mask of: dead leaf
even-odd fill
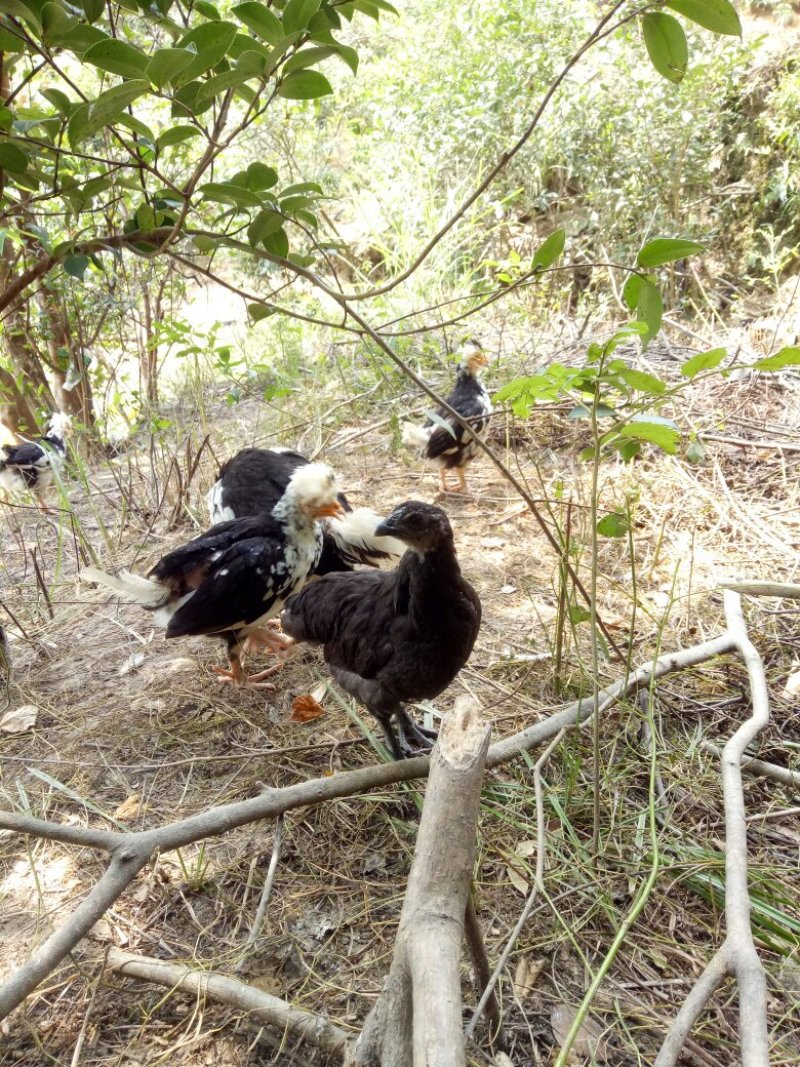
[[[782,694],[783,698],[790,698],[797,697],[800,692],[800,671],[791,674],[787,679]]]
[[[525,956],[521,956],[518,962],[514,979],[514,990],[518,999],[522,1000],[532,993],[536,982],[544,966],[544,960],[531,960]]]
[[[321,703],[327,691],[327,685],[324,681],[320,683],[312,690],[310,695],[317,701]]]
[[[32,728],[37,721],[39,710],[35,704],[26,704],[6,712],[0,720],[0,730],[9,733],[20,733]]]
[[[326,711],[321,704],[310,694],[296,696],[292,702],[292,708],[291,721],[305,723],[312,721],[324,715]]]
[[[507,872],[512,885],[525,897],[529,894],[531,886],[528,866],[520,861],[529,857],[536,851],[536,843],[532,840],[527,840],[522,842],[516,847],[514,856],[510,858],[507,867]]]
[[[593,1058],[593,1062],[604,1063],[608,1061],[609,1050],[607,1042],[603,1039],[603,1029],[593,1017],[587,1015],[581,1024],[567,1059],[568,1064],[577,1064],[587,1058]],[[562,1004],[555,1004],[551,1010],[551,1024],[556,1044],[562,1048],[577,1014],[577,1008]]]
[[[514,1067],[513,1063],[509,1056],[506,1053],[500,1052],[496,1054],[494,1062],[494,1067]]]
[[[515,593],[517,589],[514,585],[510,584],[506,584],[501,587],[500,592],[501,594],[508,595]]]
[[[117,807],[114,813],[114,817],[122,821],[134,819],[142,814],[143,808],[140,793],[135,793],[130,796]]]

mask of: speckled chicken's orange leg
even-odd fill
[[[256,627],[247,634],[242,650],[249,654],[253,652],[260,646],[264,646],[277,654],[284,653],[294,645],[293,639],[274,629],[270,626],[271,620],[263,626]]]
[[[464,467],[459,466],[455,468],[458,481],[458,484],[455,491],[461,493],[468,494],[469,492],[466,480]]]
[[[440,490],[443,493],[447,493],[448,491],[446,476],[446,468],[443,466],[439,468]]]
[[[246,687],[267,689],[271,690],[275,688],[271,683],[264,682],[263,679],[284,665],[280,664],[263,672],[250,676],[245,675],[241,662],[238,647],[228,648],[229,669],[217,666],[211,668],[217,676],[217,680],[222,684],[236,684]]]

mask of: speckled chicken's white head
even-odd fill
[[[51,417],[48,423],[47,430],[47,435],[64,441],[71,430],[71,416],[63,412],[56,412]]]
[[[294,472],[282,497],[273,510],[273,514],[278,518],[288,517],[291,512],[296,518],[311,522],[327,517],[337,517],[343,515],[343,509],[338,500],[339,488],[334,470],[327,463],[310,463],[300,467]]]
[[[487,365],[489,361],[482,348],[481,344],[477,340],[471,339],[463,343],[461,350],[459,368],[478,378],[482,368]]]

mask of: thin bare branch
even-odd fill
[[[244,1011],[263,1023],[290,1032],[330,1054],[335,1054],[343,1058],[349,1035],[325,1017],[294,1007],[288,1003],[240,980],[215,973],[206,972],[187,966],[142,956],[112,948],[108,954],[108,965],[115,971],[125,976],[141,979],[174,989],[183,989]]]
[[[727,974],[735,974],[739,993],[739,1037],[743,1067],[767,1067],[769,1060],[769,1036],[767,1022],[767,991],[765,974],[753,940],[751,922],[751,904],[748,887],[747,828],[742,780],[742,762],[745,750],[769,721],[769,700],[765,674],[760,657],[749,638],[738,593],[728,589],[724,592],[724,604],[729,633],[746,666],[751,692],[753,714],[733,734],[722,752],[722,784],[725,813],[725,846],[726,868],[725,902],[726,938],[686,1000],[667,1034],[654,1067],[674,1067],[693,1024]]]

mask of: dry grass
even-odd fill
[[[326,678],[319,656],[308,650],[283,670],[274,695],[220,688],[208,666],[221,660],[222,646],[201,639],[166,643],[143,612],[80,586],[74,577],[81,557],[144,569],[203,520],[202,496],[215,470],[206,435],[218,457],[245,443],[279,439],[292,421],[249,399],[232,410],[208,401],[201,420],[185,409],[176,419],[188,436],[88,466],[88,487],[74,480],[65,487],[74,516],[4,507],[0,567],[15,666],[10,701],[40,708],[35,731],[2,737],[4,802],[43,816],[93,825],[153,826],[259,790],[373,762],[372,725],[330,690],[326,717],[304,727],[289,720],[291,698]],[[68,1064],[86,1022],[81,1065],[308,1064],[314,1058],[220,1007],[104,974],[98,978],[103,943],[231,971],[245,944],[271,854],[273,826],[255,825],[159,859],[107,915],[94,941],[65,963],[7,1024],[0,1064]],[[651,453],[629,468],[611,461],[602,468],[602,507],[632,506],[639,605],[631,633],[631,561],[624,540],[601,543],[599,608],[611,631],[638,664],[652,656],[659,633],[665,649],[695,643],[722,628],[718,580],[733,573],[796,581],[800,520],[796,452],[753,448],[708,439],[702,466]],[[638,706],[614,708],[602,725],[602,767],[594,768],[588,732],[569,733],[546,767],[547,885],[512,958],[511,977],[523,958],[542,967],[530,989],[501,983],[516,1065],[551,1061],[553,1007],[577,1004],[649,867],[648,774]],[[593,1013],[607,1031],[609,1064],[649,1064],[668,1021],[720,937],[723,823],[718,768],[698,743],[724,739],[747,713],[746,677],[739,663],[724,660],[660,685],[656,720],[660,773],[667,790],[659,833],[662,869],[655,890],[613,967]],[[244,974],[261,987],[358,1030],[387,972],[422,793],[414,785],[289,814],[265,935]],[[563,629],[560,675],[543,655],[556,651],[560,568],[545,539],[486,460],[473,466],[474,501],[447,499],[463,567],[482,595],[485,621],[472,661],[437,705],[445,709],[463,687],[480,697],[499,737],[533,721],[590,684],[587,626]],[[746,782],[756,923],[771,986],[770,1021],[776,1065],[800,1058],[797,798],[784,787],[752,779]],[[519,913],[534,861],[535,816],[530,764],[523,760],[492,772],[485,786],[476,877],[477,903],[491,957],[496,958]],[[0,835],[2,969],[6,974],[61,921],[102,870],[93,853]],[[332,460],[352,501],[386,511],[405,497],[433,498],[437,476],[391,453],[387,428],[391,402],[372,400],[368,415],[346,425],[343,393],[323,401],[335,414],[306,419],[300,445]],[[570,510],[573,558],[587,575],[589,475],[577,458],[584,430],[555,411],[496,437],[516,444],[505,453],[562,530]],[[795,380],[742,380],[696,390],[681,412],[692,428],[721,436],[800,444],[800,404]],[[767,664],[774,718],[758,752],[763,759],[800,769],[798,700],[780,695],[800,659],[797,617],[766,600],[748,605],[751,632]],[[736,1001],[723,995],[704,1018],[683,1059],[687,1065],[735,1062]],[[593,774],[603,779],[602,855],[591,861]],[[621,665],[605,662],[601,684],[620,674]],[[476,999],[465,970],[466,1002]],[[476,1046],[472,1063],[489,1062]]]

